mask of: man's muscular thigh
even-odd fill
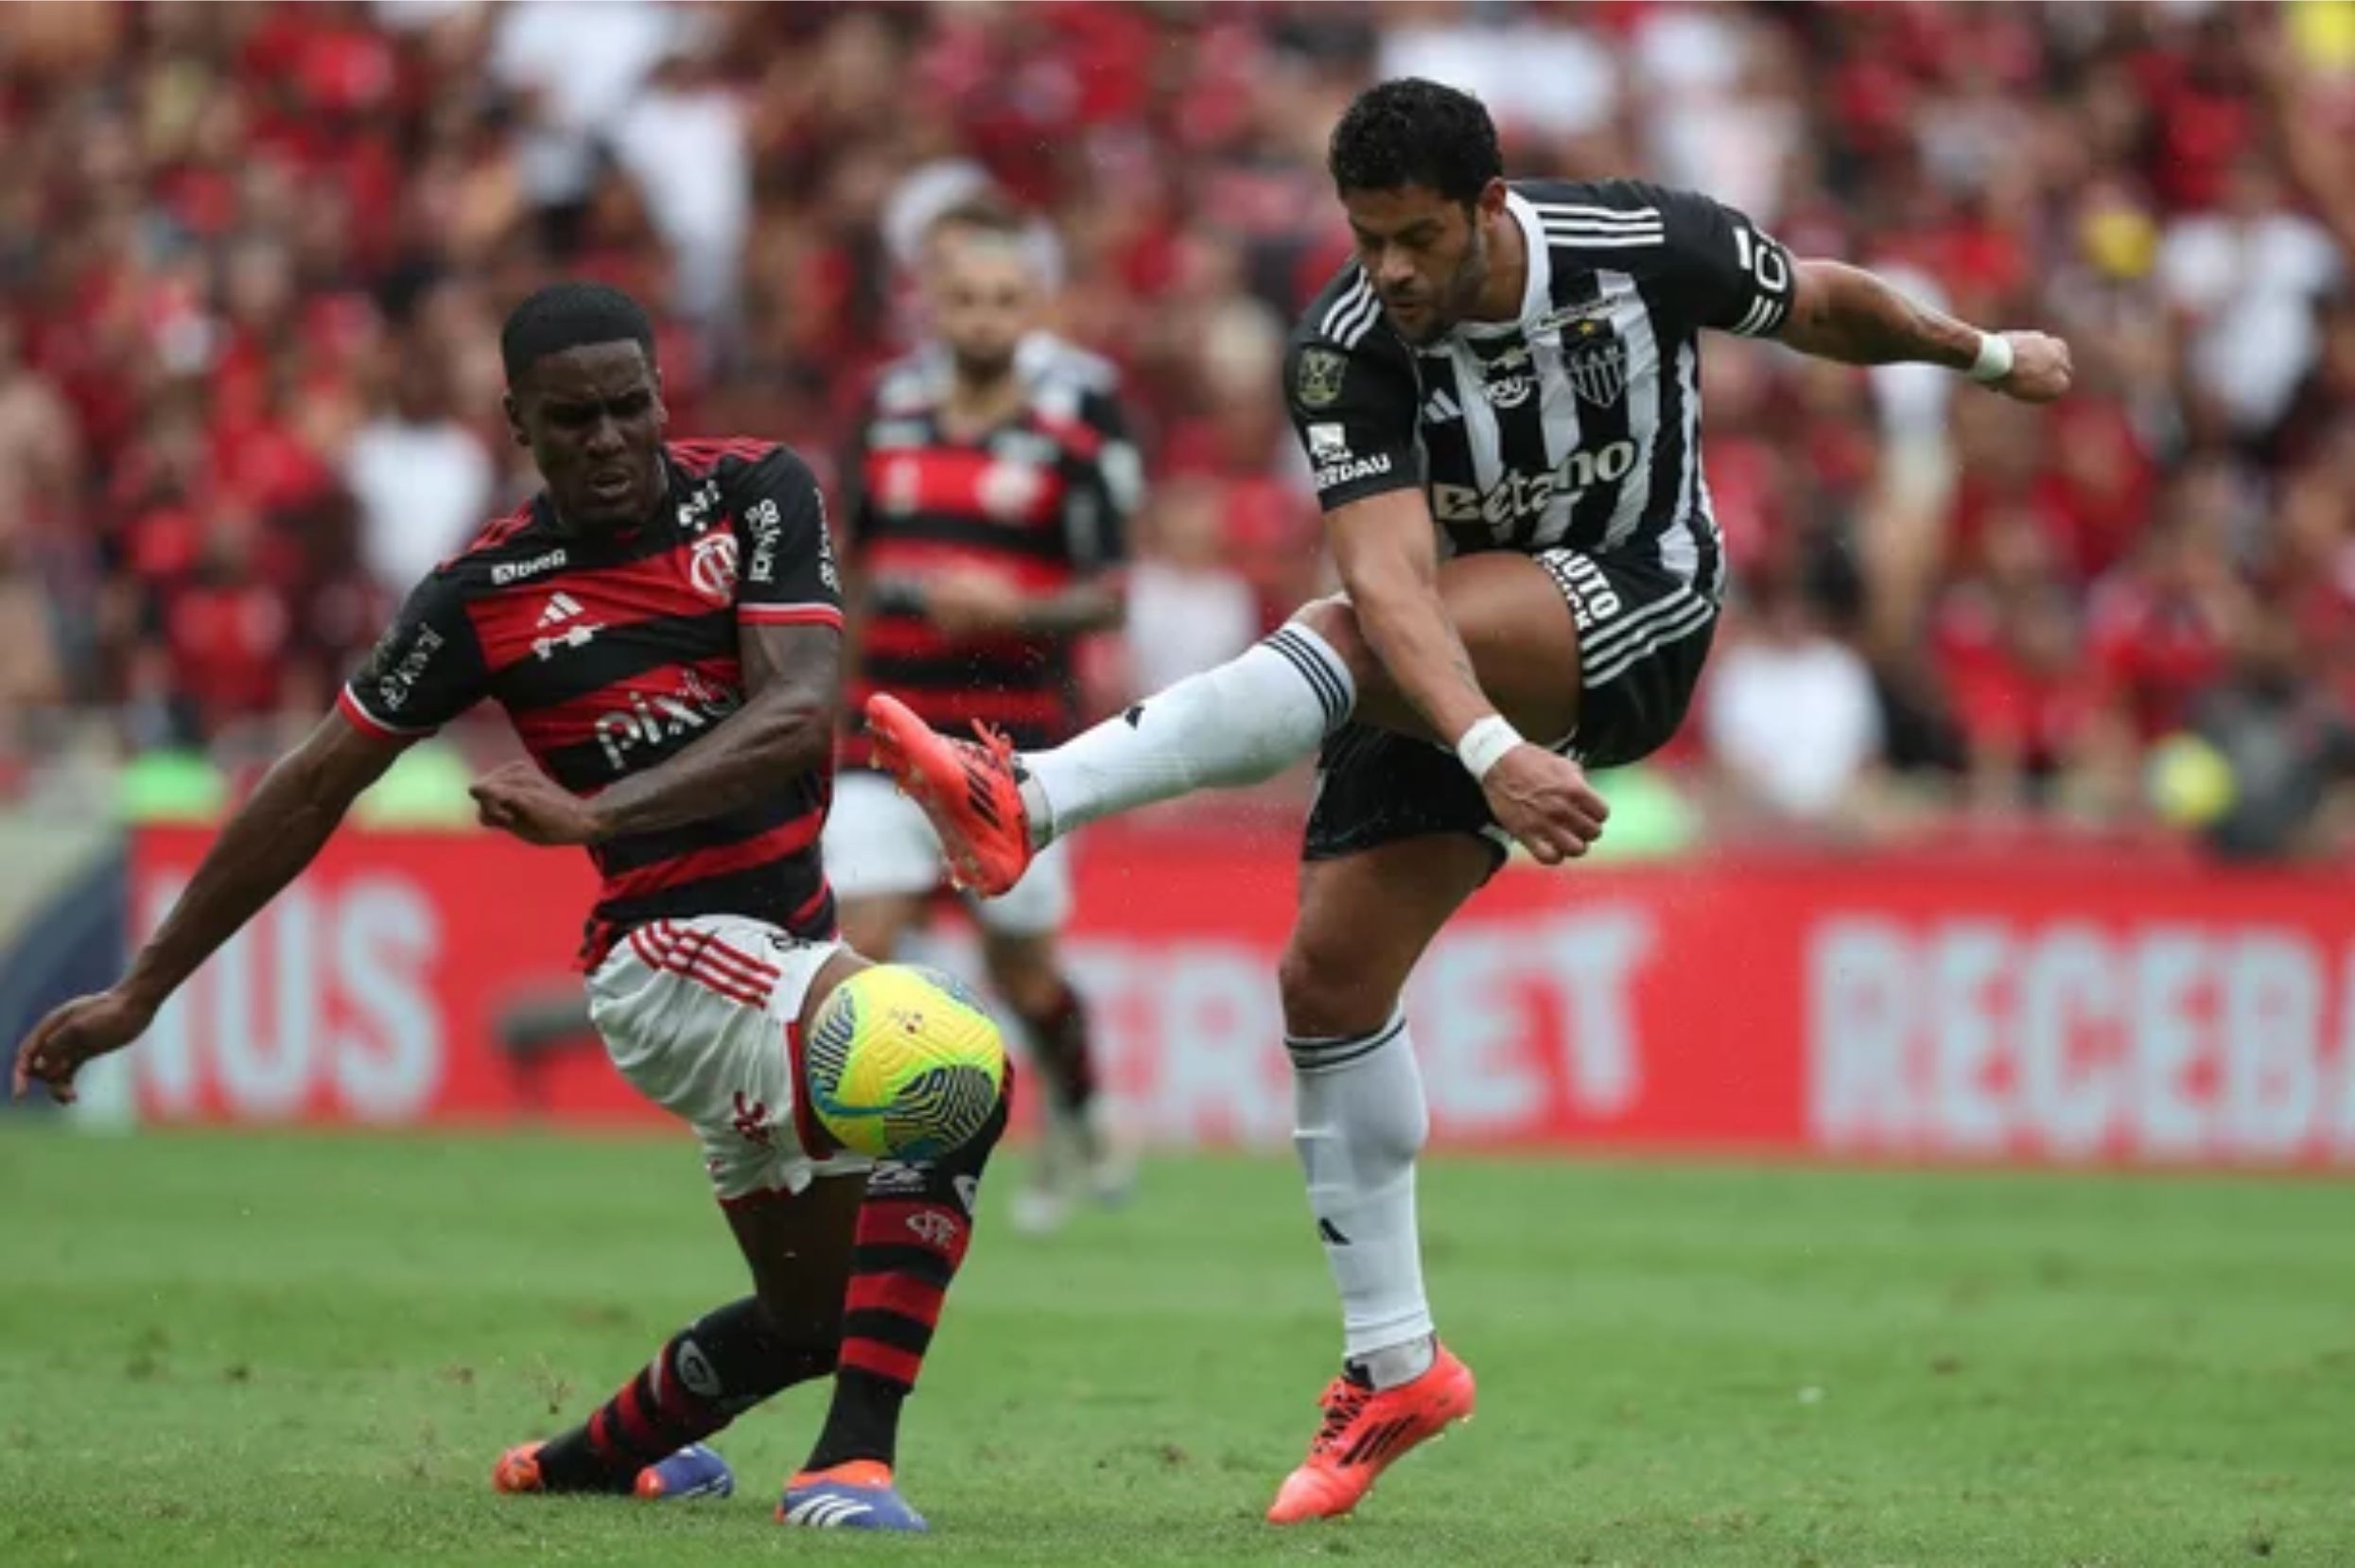
[[[1581,688],[1576,626],[1561,587],[1538,562],[1521,555],[1500,552],[1460,557],[1441,564],[1439,580],[1441,601],[1469,654],[1479,688],[1515,727],[1533,740],[1549,744],[1568,737],[1577,727]],[[1307,604],[1294,617],[1317,632],[1350,666],[1358,689],[1355,721],[1427,740],[1452,741],[1433,735],[1367,643],[1347,597],[1337,596]]]

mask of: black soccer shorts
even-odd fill
[[[1579,731],[1556,749],[1594,769],[1626,765],[1655,752],[1672,737],[1684,717],[1714,636],[1719,607],[1707,594],[1648,560],[1592,556],[1575,549],[1554,549],[1533,556],[1561,588],[1578,626],[1582,690]],[[1317,792],[1304,836],[1304,861],[1344,858],[1398,840],[1436,833],[1465,831],[1489,840],[1501,865],[1509,845],[1487,807],[1483,792],[1449,748],[1352,723],[1328,739],[1319,756]]]

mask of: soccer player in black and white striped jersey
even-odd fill
[[[1934,362],[2031,404],[2059,397],[2071,378],[2067,344],[2036,332],[1983,333],[1916,305],[1870,273],[1825,260],[1798,260],[1743,216],[1704,197],[1626,181],[1506,183],[1494,126],[1474,98],[1410,78],[1376,85],[1352,103],[1331,138],[1330,164],[1357,254],[1303,316],[1286,365],[1288,390],[1347,594],[1308,606],[1261,645],[1055,750],[1027,754],[944,741],[884,698],[867,708],[881,749],[983,891],[1010,882],[1035,848],[1099,817],[1199,788],[1257,782],[1322,747],[1295,930],[1279,975],[1297,1084],[1297,1140],[1317,1228],[1344,1302],[1345,1358],[1317,1437],[1268,1512],[1277,1523],[1348,1513],[1389,1462],[1472,1408],[1471,1372],[1437,1342],[1421,1278],[1413,1179],[1426,1109],[1399,998],[1427,942],[1518,842],[1545,864],[1585,854],[1606,812],[1583,770],[1634,761],[1664,744],[1682,719],[1712,636],[1726,574],[1701,465],[1698,338],[1703,328],[1775,338],[1799,352],[1852,364]]]

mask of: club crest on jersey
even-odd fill
[[[1569,334],[1563,370],[1576,394],[1583,401],[1600,407],[1617,401],[1625,392],[1628,357],[1623,342],[1604,322],[1591,319],[1580,322]]]
[[[718,604],[726,605],[733,601],[738,580],[739,551],[737,540],[732,531],[706,534],[697,540],[692,548],[688,572],[690,584],[699,594]]]
[[[975,496],[982,509],[996,522],[1020,523],[1033,512],[1047,487],[1041,471],[1028,462],[999,459],[983,467],[975,482]]]
[[[1317,346],[1302,350],[1297,366],[1295,387],[1301,405],[1312,408],[1322,408],[1334,404],[1341,393],[1347,368],[1346,357],[1334,351]]]

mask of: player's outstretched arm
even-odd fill
[[[20,1097],[35,1080],[45,1084],[60,1102],[74,1101],[73,1080],[81,1064],[133,1042],[182,983],[311,862],[359,794],[382,775],[407,743],[366,734],[340,715],[330,714],[297,749],[274,765],[250,798],[233,814],[163,925],[138,954],[126,977],[110,990],[67,1002],[44,1019],[21,1046],[12,1073],[12,1091]]]
[[[1798,263],[1790,307],[1778,337],[1801,353],[1851,364],[1933,363],[1969,375],[2005,394],[2029,403],[2051,402],[2068,391],[2072,374],[2069,349],[2063,340],[2030,330],[1988,334],[1915,302],[1869,270],[1818,258]]]
[[[657,766],[624,778],[591,800],[575,797],[529,762],[512,763],[484,776],[472,789],[482,823],[539,845],[583,845],[708,820],[773,796],[783,781],[825,765],[830,760],[840,705],[841,631],[834,625],[745,624],[740,635],[748,701],[704,738]]]

